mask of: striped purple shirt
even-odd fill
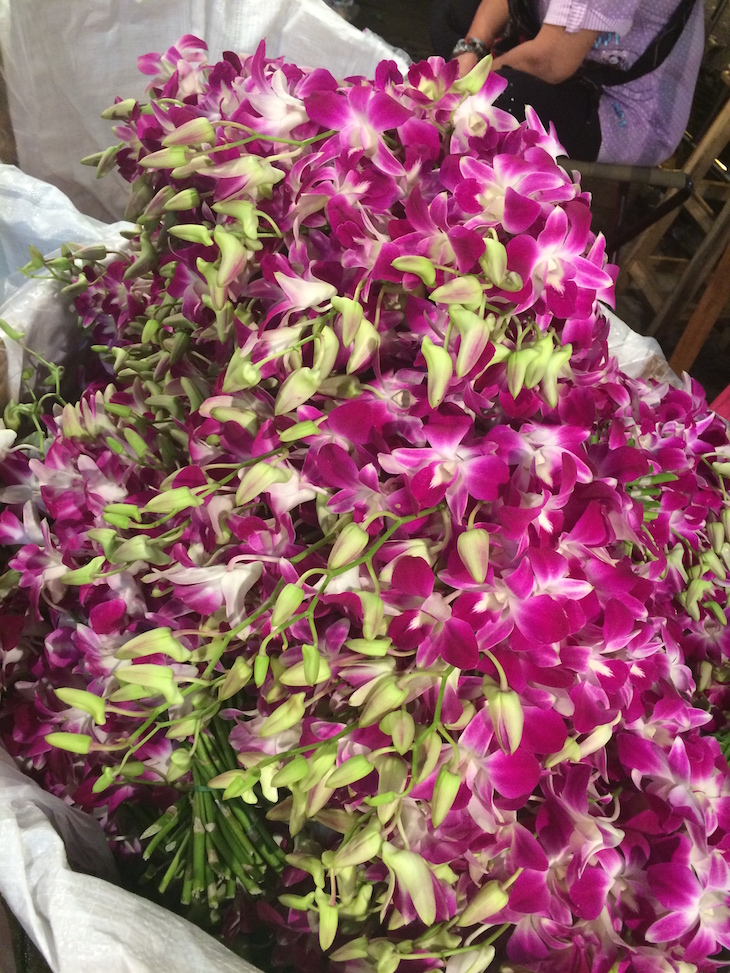
[[[654,165],[666,160],[678,146],[686,126],[703,51],[704,35],[703,3],[698,1],[684,32],[663,64],[653,72],[629,84],[604,89],[599,108],[603,142],[597,160],[607,162]],[[647,47],[677,6],[678,0],[538,0],[542,23],[565,27],[567,33],[583,29],[602,31],[588,58],[623,68],[631,66]]]

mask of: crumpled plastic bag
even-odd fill
[[[0,894],[55,973],[251,973],[259,971],[186,920],[115,885],[116,869],[102,830],[93,819],[46,792],[20,772],[6,752],[0,749]]]
[[[111,124],[98,116],[119,96],[143,98],[149,79],[137,71],[137,57],[148,52],[163,52],[185,34],[193,34],[207,41],[210,61],[214,63],[224,50],[252,53],[264,37],[269,57],[283,56],[304,67],[325,67],[339,78],[356,75],[372,77],[379,61],[393,58],[402,70],[408,69],[409,57],[372,32],[360,32],[321,0],[0,0],[0,43],[19,164],[23,170],[62,189],[84,213],[109,221],[123,217],[129,187],[116,172],[97,182],[95,169],[81,166],[79,160],[115,142]]]

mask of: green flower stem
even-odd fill
[[[183,855],[186,852],[190,838],[190,831],[189,828],[182,837],[175,853],[158,886],[159,893],[164,893],[167,889],[170,883],[176,874]]]
[[[198,896],[205,891],[205,868],[206,864],[205,833],[205,824],[203,815],[202,796],[196,785],[193,795],[193,882],[192,890],[194,895]]]
[[[266,828],[260,829],[257,823],[251,821],[239,802],[233,802],[228,806],[232,813],[245,832],[247,837],[253,842],[257,842],[256,848],[258,852],[270,866],[280,871],[285,863],[284,855],[282,851]]]
[[[330,130],[304,140],[296,140],[284,138],[285,137],[267,135],[257,132],[249,126],[240,123],[227,120],[216,124],[226,127],[239,129],[251,133],[246,142],[255,140],[268,141],[275,143],[287,144],[299,147],[304,147],[327,138],[337,133],[336,130]],[[230,142],[221,147],[228,149],[244,143]]]
[[[148,860],[151,856],[156,848],[160,843],[179,821],[177,819],[182,818],[179,803],[169,808],[156,823],[153,827],[157,828],[143,855],[143,860]],[[151,830],[149,828],[148,831],[143,833],[142,838]]]

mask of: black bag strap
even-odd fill
[[[656,70],[666,59],[674,48],[688,22],[698,0],[680,0],[672,15],[643,52],[630,68],[624,70],[614,66],[588,60],[582,65],[581,74],[598,87],[622,85],[632,82]],[[535,38],[541,26],[533,0],[508,0],[509,4],[510,19],[516,24],[520,33],[528,39]]]

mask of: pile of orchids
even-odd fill
[[[304,69],[258,52],[207,64],[204,43],[188,35],[166,53],[139,60],[151,80],[148,103],[120,99],[109,111],[119,143],[87,161],[130,180],[132,229],[122,252],[69,245],[53,260],[34,254],[30,269],[57,277],[77,309],[86,356],[85,389],[77,404],[54,401],[54,391],[6,409],[2,446],[2,732],[5,745],[50,791],[99,817],[114,842],[145,856],[159,887],[220,919],[225,936],[269,924],[276,944],[272,961],[352,973],[530,971],[537,973],[686,973],[715,970],[730,939],[730,772],[722,750],[729,700],[730,505],[724,479],[730,472],[728,433],[689,378],[682,388],[627,378],[609,355],[599,300],[611,300],[613,278],[578,180],[556,161],[561,147],[530,110],[523,125],[492,105],[504,82],[483,62],[459,80],[456,64],[432,58],[402,73],[384,61],[371,81]],[[124,807],[147,810],[137,834],[120,829]]]

